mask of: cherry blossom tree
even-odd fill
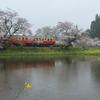
[[[67,21],[63,22],[58,22],[57,28],[58,28],[61,34],[59,37],[59,41],[61,44],[65,44],[67,49],[68,47],[72,46],[72,43],[76,41],[78,39],[80,39],[80,37],[85,36],[88,34],[81,29],[78,29],[78,26],[73,24],[74,23],[68,22],[70,21]]]
[[[97,38],[92,38],[88,36],[89,37],[83,37],[75,41],[77,42],[74,44],[75,46],[86,47],[99,47],[100,45],[100,40]]]
[[[5,45],[7,40],[9,40],[12,35],[20,35],[18,34],[23,35],[27,35],[28,34],[32,35],[32,31],[29,29],[32,27],[32,23],[31,25],[25,18],[20,18],[17,12],[10,9],[7,9],[7,11],[4,11],[0,10],[0,31],[1,41],[0,39],[1,43],[0,43],[2,48],[5,49]]]

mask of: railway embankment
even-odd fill
[[[27,56],[42,55],[100,55],[100,48],[98,47],[99,48],[94,47],[96,48],[91,47],[90,49],[90,47],[86,48],[76,47],[71,47],[68,49],[67,49],[63,47],[64,48],[59,47],[55,47],[51,46],[49,47],[34,47],[36,48],[32,47],[12,47],[8,48],[5,50],[0,49],[0,56]]]

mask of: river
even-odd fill
[[[13,100],[13,99],[18,92],[23,88],[25,82],[29,83],[31,86],[31,88],[23,91],[17,100],[64,100],[100,100],[100,57],[92,56],[45,56],[39,56],[31,57],[25,56],[27,57],[0,57],[0,100]]]

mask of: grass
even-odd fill
[[[64,48],[58,47],[54,47],[50,46],[52,47],[35,47],[37,48],[31,47],[21,47],[23,48],[15,47],[10,47],[10,48],[6,50],[1,50],[0,48],[0,56],[27,56],[42,55],[100,55],[100,48],[95,48],[91,47],[93,48],[87,47],[89,48],[74,47],[70,47],[68,50]]]

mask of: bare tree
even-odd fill
[[[55,40],[58,41],[58,38],[60,34],[59,28],[55,27],[54,28],[53,26],[52,31],[51,37],[55,37]]]
[[[82,36],[85,36],[86,35],[86,31],[85,33],[82,29],[78,29],[78,26],[73,24],[73,23],[67,21],[65,22],[58,22],[57,28],[58,28],[61,34],[59,37],[60,44],[61,43],[66,45],[66,49],[67,48],[72,45],[72,42],[74,42]]]
[[[5,49],[5,45],[7,40],[9,40],[12,35],[16,35],[21,34],[21,35],[32,34],[32,31],[30,29],[32,26],[33,25],[29,23],[25,18],[21,18],[19,17],[17,12],[10,9],[7,9],[7,11],[4,11],[0,10],[0,29],[1,41],[1,45],[3,48],[4,49]]]
[[[52,32],[52,28],[48,26],[44,27],[42,27],[42,28],[37,30],[35,36],[48,37],[50,37],[50,35]]]
[[[45,26],[47,27],[44,27],[40,29],[39,28],[36,32],[36,35],[35,36],[48,37],[55,37],[55,40],[57,40],[60,33],[58,28],[57,27],[53,27],[53,28],[49,26]]]

